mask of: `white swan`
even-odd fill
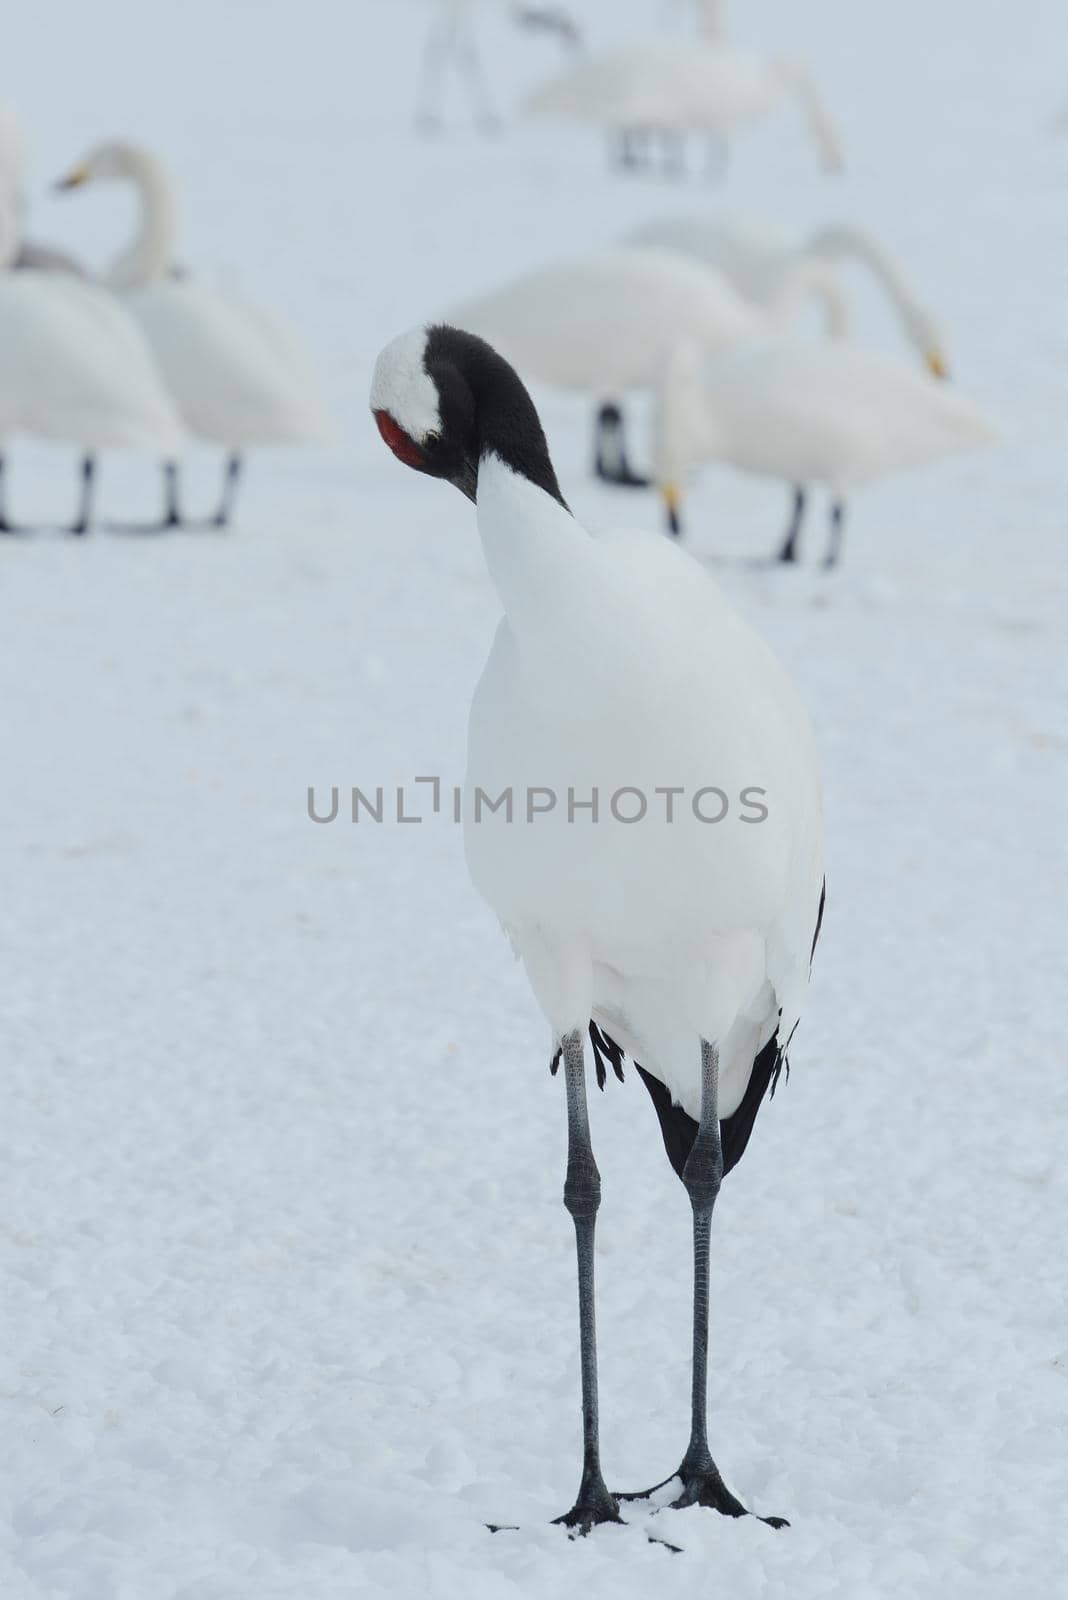
[[[854,260],[866,266],[896,309],[903,333],[935,376],[946,377],[949,365],[942,330],[932,311],[924,304],[900,263],[868,230],[842,223],[825,225],[800,241],[785,229],[759,218],[686,214],[662,217],[638,228],[627,238],[641,247],[672,249],[720,270],[745,297],[765,307],[772,303],[799,262]]]
[[[721,1177],[737,1163],[800,1016],[822,909],[822,827],[818,762],[806,714],[784,670],[696,562],[664,540],[594,538],[570,515],[560,490],[535,408],[513,369],[481,341],[446,325],[394,339],[376,363],[370,403],[384,441],[407,466],[454,484],[476,503],[478,531],[503,614],[470,711],[463,839],[471,875],[522,959],[565,1079],[569,1137],[564,1201],[575,1222],[578,1253],[584,1456],[578,1502],[559,1520],[577,1532],[620,1519],[618,1502],[605,1485],[599,1458],[594,1290],[594,1224],[601,1193],[586,1107],[584,1044],[589,1033],[600,1072],[632,1056],[653,1099],[667,1152],[690,1197],[693,1213],[694,1298],[691,1427],[674,1503],[740,1516],[746,1509],[727,1489],[710,1455],[706,1425],[709,1229]],[[746,802],[759,792],[760,810],[746,821]]]
[[[222,527],[230,518],[245,449],[258,445],[313,445],[333,443],[337,432],[307,358],[291,331],[259,308],[184,276],[174,276],[176,225],[173,186],[161,163],[145,149],[129,143],[114,142],[98,146],[57,185],[68,190],[99,180],[127,180],[136,187],[141,202],[137,237],[110,268],[106,279],[144,331],[190,432],[229,451],[222,499],[211,522]],[[169,470],[164,526],[180,522],[175,473]]]
[[[0,198],[0,532],[12,531],[3,500],[3,449],[10,435],[21,433],[76,444],[83,452],[81,505],[71,532],[84,533],[91,523],[95,451],[118,450],[172,457],[187,443],[184,427],[164,386],[153,356],[138,328],[106,292],[67,274],[31,269],[12,271],[17,251],[16,207],[10,195]]]
[[[25,232],[27,151],[21,124],[9,106],[0,100],[0,191],[12,206],[16,230],[19,236],[17,251],[12,264],[17,268],[31,268],[67,272],[83,277],[88,275],[80,262],[66,251],[26,239]]]
[[[735,49],[716,39],[695,40],[652,38],[622,45],[584,61],[547,83],[528,100],[527,109],[531,115],[569,120],[599,127],[622,139],[624,162],[632,165],[627,141],[636,133],[679,135],[698,133],[725,139],[771,113],[790,98],[799,106],[824,166],[835,171],[843,165],[841,140],[807,70],[800,62]]]
[[[833,276],[821,262],[806,262],[785,274],[766,312],[743,299],[722,275],[669,251],[616,245],[537,268],[487,294],[448,308],[449,321],[481,336],[505,354],[527,378],[605,399],[627,390],[652,390],[658,385],[665,359],[682,342],[708,354],[732,343],[761,337],[788,319],[807,295],[820,299],[832,330],[841,330],[846,310]],[[602,405],[598,424],[597,471],[610,482],[643,483],[626,462],[617,407]],[[667,498],[670,527],[678,532],[678,503],[674,488]],[[613,413],[619,423],[613,435]]]
[[[725,351],[711,360],[701,360],[691,347],[677,348],[667,364],[657,416],[656,470],[659,483],[669,489],[690,469],[710,460],[724,461],[746,472],[780,478],[797,485],[823,484],[832,495],[832,527],[825,565],[833,566],[840,556],[845,496],[871,481],[986,446],[997,436],[990,420],[973,402],[900,360],[844,342],[803,342],[779,337]],[[784,562],[796,562],[805,501],[804,488],[797,491],[794,520],[778,558]]]
[[[726,0],[667,0],[662,7],[666,17],[676,19],[682,14],[688,13],[696,23],[699,30],[706,38],[719,39],[726,35]]]

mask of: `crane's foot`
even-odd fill
[[[650,1499],[653,1495],[675,1483],[680,1485],[680,1494],[667,1504],[669,1509],[685,1509],[694,1505],[704,1506],[727,1516],[738,1518],[754,1514],[728,1489],[715,1463],[710,1459],[692,1468],[685,1461],[673,1476],[643,1492],[618,1494],[618,1500],[628,1502]],[[788,1520],[778,1517],[757,1517],[758,1520],[775,1529],[789,1527]]]
[[[571,1537],[586,1537],[594,1527],[608,1522],[622,1523],[617,1498],[601,1485],[588,1493],[582,1493],[570,1511],[553,1520],[555,1525],[561,1525],[568,1529]]]
[[[620,1514],[620,1499],[641,1499],[645,1496],[617,1496],[610,1493],[603,1485],[581,1492],[576,1504],[565,1514],[553,1520],[553,1525],[565,1527],[571,1539],[589,1536],[594,1527],[609,1523],[625,1526],[625,1520]],[[672,1553],[681,1553],[681,1547],[651,1532],[646,1528],[644,1532],[648,1543],[661,1546]],[[487,1530],[493,1534],[520,1530],[516,1524],[486,1524]]]

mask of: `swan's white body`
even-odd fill
[[[163,279],[126,290],[122,299],[147,336],[174,398],[192,433],[234,449],[255,445],[328,444],[335,440],[336,432],[304,362],[288,349],[281,334],[275,339],[266,318],[243,303],[188,279]]]
[[[784,672],[762,641],[732,612],[709,574],[667,540],[591,538],[554,500],[491,456],[479,468],[478,528],[505,614],[471,708],[468,751],[466,851],[472,878],[509,933],[556,1038],[593,1019],[662,1083],[693,1118],[700,1115],[700,1039],[715,1041],[720,1049],[720,1116],[730,1116],[742,1099],[757,1050],[777,1031],[785,1041],[797,1020],[805,988],[823,873],[817,765],[807,718]],[[472,821],[475,786],[496,797],[502,789],[550,788],[560,797],[553,815],[509,824],[501,814]],[[730,798],[730,811],[721,823],[699,822],[692,811],[693,795],[714,785]],[[638,789],[650,801],[646,819],[627,825],[611,818],[611,796]],[[742,822],[736,797],[751,786],[766,790],[767,820]],[[566,820],[569,789],[579,802],[600,795],[599,821]],[[669,824],[660,789],[683,788]],[[638,802],[628,793],[619,809],[633,815]],[[716,815],[721,803],[705,796],[705,814]]]
[[[16,432],[75,443],[84,450],[118,449],[172,456],[185,447],[186,434],[141,332],[106,292],[66,274],[35,270],[9,271],[16,252],[14,205],[0,199],[0,441]]]
[[[942,335],[936,319],[922,301],[902,267],[885,247],[864,229],[840,224],[823,227],[801,241],[783,228],[765,219],[687,213],[664,216],[635,230],[628,240],[639,247],[673,250],[719,271],[747,299],[768,309],[800,266],[831,268],[832,263],[852,260],[862,264],[873,274],[897,312],[905,336],[931,368],[944,371],[947,365]]]
[[[983,447],[996,437],[991,421],[972,401],[899,360],[843,342],[806,342],[776,338],[729,351],[700,366],[678,355],[672,383],[659,412],[658,477],[675,482],[680,473],[710,459],[723,460],[747,472],[783,478],[794,484],[824,484],[838,497],[879,478]]]
[[[72,173],[66,184],[73,186],[99,177],[128,179],[137,186],[142,206],[137,239],[111,268],[107,279],[144,331],[185,422],[194,434],[234,450],[253,445],[332,443],[337,434],[308,362],[295,337],[268,313],[187,277],[173,277],[175,228],[173,191],[167,174],[153,156],[133,145],[110,145],[92,155]]]
[[[507,356],[524,376],[564,388],[599,394],[654,387],[658,383],[667,354],[680,343],[709,352],[766,334],[774,324],[767,314],[743,299],[721,275],[667,250],[614,247],[584,254],[529,272],[492,293],[450,308],[449,321],[481,336]],[[775,317],[788,317],[803,294],[821,295],[833,320],[838,313],[832,290],[818,265],[781,284]]]
[[[805,68],[799,63],[735,49],[715,39],[693,40],[654,38],[621,45],[577,65],[550,81],[528,101],[527,109],[534,115],[565,119],[612,130],[644,129],[729,136],[770,114],[791,96],[798,102],[824,165],[834,169],[842,165],[842,144]]]

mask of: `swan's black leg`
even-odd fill
[[[792,514],[786,537],[777,558],[780,563],[796,563],[798,556],[798,543],[805,513],[807,497],[803,487],[799,486],[795,488]]]
[[[115,531],[148,534],[170,531],[182,526],[179,501],[178,465],[173,461],[164,461],[162,465],[164,496],[163,512],[159,521],[150,523],[109,523],[108,527]]]
[[[843,501],[837,499],[831,507],[830,528],[830,537],[827,552],[823,564],[826,569],[830,569],[837,565],[840,558],[843,539],[845,506]]]
[[[214,515],[210,520],[210,525],[220,528],[228,526],[231,518],[242,471],[243,461],[239,452],[233,452],[228,457],[225,470],[221,499]]]
[[[164,509],[160,527],[164,529],[178,528],[182,522],[179,501],[179,471],[177,463],[173,461],[168,461],[163,464],[164,485]]]
[[[637,143],[637,136],[635,130],[626,126],[618,130],[617,141],[614,148],[614,157],[616,164],[625,170],[633,170],[638,166]]]
[[[596,1523],[620,1521],[618,1505],[603,1481],[599,1453],[598,1387],[594,1287],[594,1228],[600,1201],[600,1175],[592,1152],[586,1099],[583,1033],[578,1030],[562,1039],[568,1119],[568,1159],[563,1201],[575,1224],[578,1272],[583,1432],[583,1468],[576,1505],[557,1520],[578,1534],[587,1534]]]
[[[85,535],[89,530],[92,519],[92,507],[95,483],[96,469],[95,457],[86,454],[81,463],[81,492],[79,508],[76,519],[68,531],[75,535]]]
[[[6,459],[0,454],[0,534],[14,534],[23,531],[10,523],[7,516],[6,497]]]
[[[697,1134],[681,1175],[690,1199],[693,1218],[694,1287],[693,1296],[693,1344],[690,1441],[676,1474],[641,1495],[624,1495],[620,1499],[644,1499],[678,1478],[682,1492],[671,1504],[674,1509],[700,1504],[737,1518],[748,1514],[747,1509],[727,1487],[710,1453],[707,1435],[707,1400],[710,1230],[713,1211],[724,1171],[718,1105],[719,1056],[717,1048],[702,1039],[702,1080],[701,1115]],[[788,1525],[780,1518],[763,1518],[773,1528]]]
[[[595,475],[602,480],[616,486],[650,488],[650,480],[635,473],[630,466],[626,448],[625,421],[621,408],[612,401],[600,406],[595,423]]]

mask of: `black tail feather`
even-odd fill
[[[738,1164],[747,1147],[759,1109],[766,1095],[773,1096],[783,1069],[789,1070],[784,1048],[780,1048],[777,1032],[756,1056],[745,1093],[740,1104],[730,1117],[721,1120],[720,1125],[725,1176]],[[636,1068],[653,1101],[669,1161],[680,1179],[698,1132],[698,1122],[672,1101],[671,1093],[663,1083],[636,1063]]]
[[[607,1079],[607,1067],[611,1067],[620,1082],[624,1082],[624,1072],[623,1067],[624,1051],[591,1020],[589,1027],[589,1035],[594,1055],[594,1062],[597,1084],[603,1092]],[[561,1059],[562,1049],[558,1047],[550,1063],[550,1071],[555,1077]]]
[[[797,1024],[788,1039],[780,1046],[778,1030],[755,1058],[746,1091],[738,1108],[720,1123],[725,1175],[737,1164],[746,1150],[759,1109],[765,1097],[773,1098],[783,1071],[789,1076],[788,1048]],[[671,1093],[662,1082],[635,1062],[635,1066],[653,1101],[669,1161],[680,1178],[698,1132],[698,1122],[672,1101]],[[624,1081],[624,1050],[592,1020],[589,1027],[598,1087],[604,1090],[610,1065],[619,1081]],[[563,1052],[559,1047],[551,1059],[550,1072],[556,1075]]]

